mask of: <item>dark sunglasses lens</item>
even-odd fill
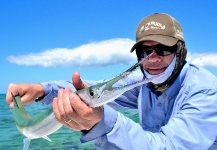
[[[166,56],[169,55],[173,53],[172,51],[162,51],[163,55],[162,53],[162,56]]]
[[[152,47],[143,45],[141,45],[137,48],[138,52],[140,52],[141,59],[142,58],[146,57],[153,52],[154,49],[155,51],[157,54],[157,55],[162,56],[166,56],[171,54],[176,51],[177,46],[175,45],[171,47],[162,45],[160,44],[157,45]]]
[[[144,48],[140,50],[141,52],[141,58],[145,58],[146,57],[150,54],[152,53],[152,49],[148,49]]]
[[[159,44],[156,46],[156,53],[160,56],[166,56],[171,54],[176,51],[177,46],[175,45],[171,47]]]
[[[167,56],[173,53],[173,51],[164,50],[156,49],[155,48],[155,53],[156,51],[157,55],[162,56]]]

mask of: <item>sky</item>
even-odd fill
[[[137,26],[142,19],[147,16],[156,13],[167,13],[174,17],[182,26],[188,53],[187,60],[192,63],[205,68],[217,76],[217,47],[216,42],[217,28],[217,8],[217,0],[204,1],[182,0],[177,1],[173,0],[87,0],[83,1],[69,0],[0,0],[0,93],[6,93],[9,83],[39,83],[47,81],[62,80],[71,80],[72,73],[76,71],[80,72],[82,79],[95,80],[99,80],[108,79],[124,71],[136,62],[135,53],[130,53],[130,49],[135,42],[135,33]]]

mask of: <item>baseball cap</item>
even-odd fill
[[[138,43],[142,42],[143,41],[155,41],[167,46],[172,46],[174,45],[180,40],[184,42],[184,36],[183,34],[181,25],[171,16],[167,14],[163,14],[155,13],[155,14],[148,16],[142,19],[137,28],[136,33],[136,42],[132,48],[131,47],[131,51],[132,53],[135,49]]]

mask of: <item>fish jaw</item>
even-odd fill
[[[107,90],[103,91],[103,93],[99,96],[101,97],[94,99],[92,102],[91,100],[90,107],[99,107],[113,101],[123,94],[124,92],[126,92],[121,89],[122,88],[118,89],[115,88],[111,90]]]
[[[87,88],[76,91],[76,92],[79,96],[87,105],[92,106],[92,102],[97,100],[103,92],[108,82],[101,82],[103,83],[99,83],[95,85],[88,87]]]
[[[112,87],[118,82],[119,82],[129,75],[132,72],[123,72],[123,73],[116,77],[112,79],[111,80],[96,84],[96,85],[91,86],[87,88],[76,91],[76,92],[79,96],[87,105],[91,107],[95,107],[102,106],[102,100],[106,102],[107,104],[107,101],[111,101],[117,98],[116,94],[117,95],[120,96],[123,92],[122,93],[121,90],[121,88],[117,89]],[[121,92],[121,94],[119,94],[120,92]]]

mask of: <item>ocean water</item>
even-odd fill
[[[51,142],[41,138],[39,139],[33,139],[30,144],[29,149],[30,150],[42,150],[40,149],[47,150],[94,150],[95,148],[93,142],[81,143],[80,140],[80,132],[69,129],[68,128],[64,126],[54,133],[48,136],[53,141]],[[23,140],[24,136],[17,130],[13,117],[13,110],[10,110],[7,103],[5,101],[5,94],[0,94],[0,150],[22,150],[23,146]],[[36,114],[41,112],[47,108],[47,106],[40,103],[34,103],[30,105],[26,105],[25,107],[27,111],[30,116],[34,116]],[[125,110],[120,112],[124,114],[136,122],[138,122],[138,115],[136,110]]]

